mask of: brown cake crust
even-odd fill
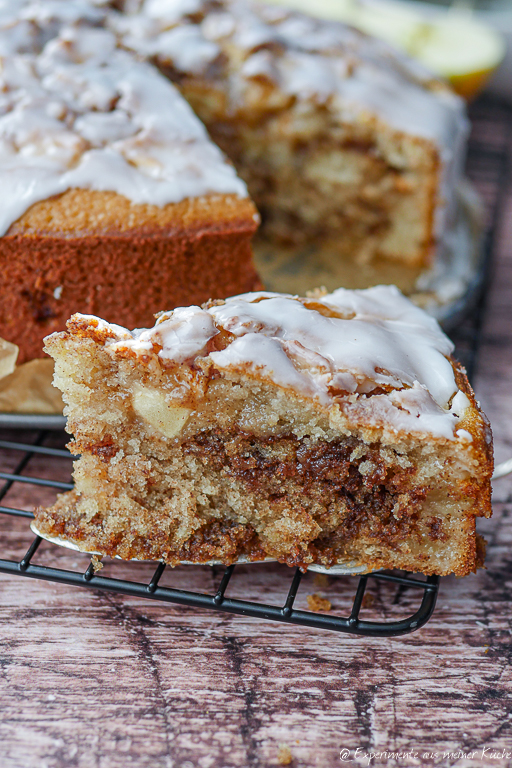
[[[43,339],[47,334],[64,329],[66,321],[76,310],[87,314],[107,314],[111,322],[130,327],[152,326],[154,307],[170,308],[202,303],[213,295],[230,295],[258,289],[261,285],[252,262],[250,241],[259,220],[251,200],[231,195],[211,195],[164,206],[136,205],[117,193],[72,189],[60,196],[34,204],[0,240],[0,259],[3,295],[0,311],[0,336],[20,346],[19,363],[43,356]]]

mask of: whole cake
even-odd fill
[[[92,316],[74,315],[64,332],[48,337],[45,348],[57,363],[55,381],[67,403],[68,429],[74,436],[70,449],[81,456],[75,465],[75,490],[60,496],[54,506],[36,511],[35,530],[45,536],[61,538],[83,550],[111,556],[179,562],[234,562],[241,556],[256,560],[270,557],[291,565],[350,563],[368,569],[387,567],[434,574],[467,574],[481,563],[484,550],[475,532],[475,517],[490,516],[491,432],[462,370],[451,357],[452,345],[436,322],[391,287],[382,286],[364,291],[340,290],[313,298],[267,293],[253,293],[162,313],[153,328],[131,332]]]

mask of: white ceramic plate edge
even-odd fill
[[[369,570],[364,566],[351,563],[341,563],[328,568],[324,566],[312,564],[308,566],[308,571],[333,575],[354,575],[366,573]],[[51,536],[41,533],[32,521],[30,528],[34,534],[49,542],[68,549],[85,554],[101,556],[98,552],[82,549],[76,544],[57,536]],[[273,558],[265,558],[265,560],[253,561],[242,555],[237,559],[236,564],[253,564],[265,562],[276,562]],[[224,564],[218,560],[212,560],[200,565],[207,565],[211,566]],[[199,565],[198,563],[192,563],[188,561],[182,561],[180,565]],[[140,562],[138,559],[132,559],[135,561]],[[117,556],[116,559],[122,559]]]

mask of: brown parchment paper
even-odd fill
[[[16,361],[18,354],[18,346],[0,338],[0,412],[5,413],[32,414],[62,414],[63,404],[60,391],[52,383],[54,368],[54,362],[51,358],[33,360],[16,367]]]

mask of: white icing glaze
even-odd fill
[[[457,387],[452,367],[446,357],[454,347],[434,320],[404,297],[394,286],[379,286],[368,290],[350,291],[343,289],[315,300],[262,292],[233,297],[208,309],[196,307],[179,308],[163,315],[152,329],[128,332],[116,330],[104,343],[111,353],[128,348],[141,355],[153,348],[164,362],[191,363],[201,358],[222,373],[237,373],[272,382],[278,386],[314,400],[329,409],[337,405],[350,417],[372,426],[378,425],[392,431],[416,432],[451,439],[467,440],[467,434],[456,435],[456,427],[471,402]],[[207,343],[221,330],[233,334],[233,340],[224,349],[207,353]]]
[[[414,317],[414,322],[394,319],[395,309],[391,309],[391,318],[383,319],[382,314],[383,294],[402,298],[395,287],[388,291],[381,285],[377,315],[371,314],[371,302],[365,297],[359,302],[360,292],[355,292],[351,307],[356,313],[353,319],[332,318],[308,309],[299,301],[286,297],[272,298],[255,303],[234,299],[228,300],[224,305],[210,310],[220,326],[237,336],[246,334],[255,339],[259,332],[276,340],[294,341],[324,358],[331,372],[348,371],[363,385],[368,381],[385,386],[400,387],[404,384],[411,386],[417,381],[425,384],[435,401],[444,407],[456,391],[451,364],[443,357],[454,349],[441,331],[433,328],[435,321],[421,322],[419,308],[408,314]],[[323,299],[321,303],[336,306],[336,296],[332,294]],[[218,352],[215,361],[221,365],[224,352]]]
[[[0,12],[0,55],[6,55],[0,73],[0,168],[2,172],[2,186],[0,190],[0,235],[34,203],[73,188],[85,188],[120,193],[135,203],[148,203],[160,206],[213,193],[247,195],[246,187],[217,147],[211,143],[203,126],[174,87],[150,65],[135,60],[132,54],[118,49],[116,37],[108,30],[90,25],[104,22],[104,12],[85,0],[20,3],[16,13]]]
[[[93,315],[81,314],[78,316],[91,326],[101,332],[107,332],[114,341],[122,340],[131,341],[136,332],[131,333],[123,327],[113,323],[109,323],[106,321]]]
[[[194,307],[178,308],[171,313],[167,320],[167,315],[161,317],[154,329],[143,331],[138,338],[138,343],[151,342],[160,344],[162,348],[158,355],[164,359],[172,359],[178,362],[182,362],[203,354],[207,342],[218,333],[213,317],[206,311],[198,307]]]
[[[314,377],[300,371],[294,366],[293,362],[286,353],[284,345],[274,338],[250,332],[236,339],[224,350],[210,353],[211,359],[219,370],[237,370],[245,373],[249,368],[250,373],[256,377],[267,378],[283,388],[295,390],[307,396],[315,397],[323,403],[329,402],[326,392],[320,387]]]
[[[159,56],[163,59],[172,61],[178,69],[196,74],[204,71],[205,66],[216,58],[220,53],[220,49],[214,42],[206,40],[197,26],[186,24],[160,33],[148,38],[142,37],[137,40],[130,37],[124,40],[128,47],[135,47],[137,51],[147,57]]]
[[[154,19],[159,20],[163,20],[169,24],[177,23],[182,17],[199,12],[202,6],[202,0],[146,0],[144,7],[145,14]]]
[[[241,49],[242,76],[252,77],[251,59],[264,45],[269,60],[274,66],[272,71],[275,84],[285,91],[302,98],[315,98],[323,101],[329,97],[341,97],[340,109],[345,120],[372,111],[400,132],[409,132],[435,141],[441,149],[452,152],[454,141],[460,132],[466,133],[467,124],[463,102],[446,88],[429,89],[428,84],[435,77],[390,47],[341,23],[321,21],[295,12],[242,0],[224,0],[211,6],[205,0],[145,0],[139,13],[112,21],[121,33],[125,44],[146,55],[150,45],[151,53],[163,61],[170,60],[178,70],[199,72],[215,59],[220,49],[216,44],[208,58],[195,42],[196,62],[189,53],[187,66],[182,68],[178,59],[186,53],[180,51],[177,57],[158,47],[158,40],[164,40],[162,33],[185,23],[190,27],[181,45],[188,44],[191,26],[197,30],[202,39],[220,45],[227,42]],[[195,25],[187,15],[193,11],[202,18]]]

